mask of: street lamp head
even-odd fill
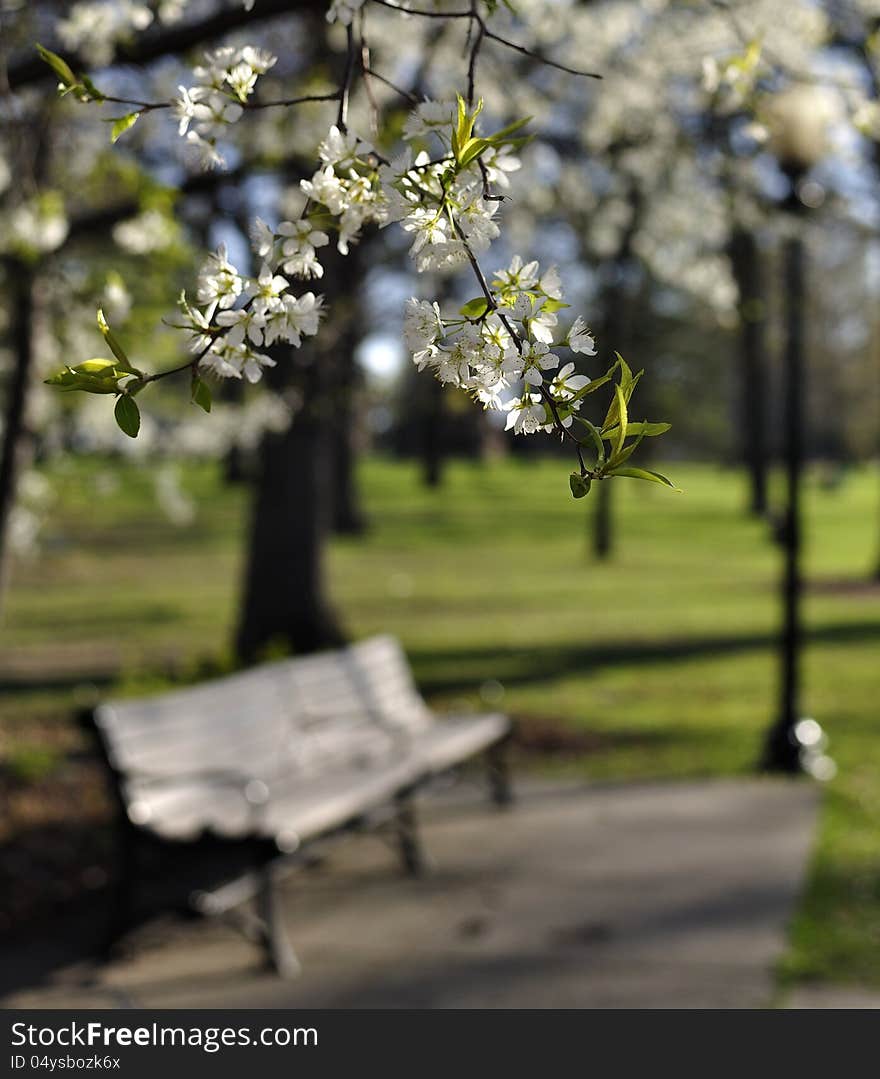
[[[768,146],[777,158],[782,168],[793,182],[798,180],[827,154],[829,147],[829,129],[834,116],[832,103],[826,92],[815,86],[804,85],[788,89],[770,97],[765,106],[765,123],[769,133]]]

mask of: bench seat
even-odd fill
[[[443,717],[429,728],[411,735],[411,749],[426,775],[433,776],[446,772],[489,749],[507,736],[510,730],[510,721],[507,716],[500,714]]]

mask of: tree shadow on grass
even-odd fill
[[[609,667],[664,663],[682,660],[727,656],[776,647],[779,638],[776,632],[721,635],[700,638],[686,637],[659,640],[560,645],[474,647],[446,650],[409,648],[408,654],[417,672],[425,672],[419,679],[420,688],[427,696],[472,690],[489,673],[506,686],[543,682],[568,675],[587,673]],[[880,640],[880,622],[880,618],[810,629],[805,634],[805,644],[840,644]]]

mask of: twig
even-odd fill
[[[360,65],[363,84],[369,101],[371,114],[371,126],[374,137],[378,136],[379,124],[379,107],[371,83],[367,77],[370,67],[370,50],[366,35],[365,26],[366,18],[365,11],[362,7],[360,14]]]
[[[538,61],[543,64],[575,76],[588,78],[599,79],[604,78],[601,74],[573,68],[548,58],[523,46],[517,44],[489,30],[481,18],[485,36],[499,44]]]
[[[401,6],[388,0],[373,0],[375,4],[406,14],[429,18],[462,19],[466,18],[479,25],[482,36],[544,64],[572,75],[588,78],[600,79],[604,76],[597,73],[574,68],[548,58],[542,54],[515,43],[489,29],[484,18],[478,13],[474,2],[471,8],[465,11],[439,12]]]
[[[347,133],[347,124],[349,101],[351,86],[355,65],[355,58],[356,54],[353,28],[350,24],[346,29],[347,39],[347,53],[343,80],[339,93],[339,106],[337,116],[337,126],[343,133]]]
[[[326,94],[306,95],[292,98],[267,101],[240,101],[230,95],[230,102],[237,104],[244,110],[258,110],[277,107],[290,107],[305,103],[334,101],[340,99],[340,91],[336,90]],[[108,103],[132,106],[141,112],[173,108],[176,101],[149,102],[104,95],[99,99],[99,103]]]
[[[486,32],[486,28],[477,10],[477,0],[471,0],[471,18],[468,33],[470,37],[476,23],[477,29],[471,46],[468,67],[467,101],[469,109],[473,107],[474,102],[476,69],[479,52]]]
[[[363,69],[363,73],[373,78],[387,86],[396,93],[413,104],[419,104],[420,100],[416,94],[402,88],[374,69],[370,66]]]

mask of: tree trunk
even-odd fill
[[[361,502],[356,466],[356,422],[355,397],[358,391],[359,375],[355,352],[358,342],[359,311],[357,306],[347,321],[346,331],[341,334],[335,357],[336,389],[332,411],[332,475],[333,481],[332,526],[334,533],[346,535],[360,535],[366,531],[367,521]]]
[[[323,418],[321,404],[321,363],[310,363],[302,406],[285,433],[266,433],[260,451],[260,471],[256,489],[246,567],[244,593],[236,641],[237,654],[244,663],[253,662],[276,645],[286,651],[307,652],[343,643],[343,634],[326,595],[324,568],[324,545],[331,513],[331,433]],[[279,357],[279,367],[295,363],[294,356]]]
[[[270,648],[303,653],[344,644],[345,636],[327,595],[324,562],[325,543],[330,530],[344,508],[351,515],[357,508],[349,421],[344,400],[351,378],[360,322],[357,296],[363,262],[363,250],[356,247],[345,259],[329,249],[325,258],[327,300],[333,315],[322,325],[320,338],[305,343],[301,349],[284,348],[272,353],[278,364],[266,372],[266,383],[279,392],[295,383],[303,396],[289,428],[283,433],[266,433],[261,446],[236,650],[242,662],[252,663]],[[345,429],[345,455],[340,463],[341,426]]]
[[[741,379],[740,416],[741,458],[747,470],[749,481],[749,513],[763,517],[767,512],[767,460],[765,407],[766,391],[767,352],[764,289],[761,256],[755,237],[750,231],[737,226],[731,237],[729,249],[732,269],[739,291],[740,343],[741,353],[740,375]]]
[[[607,560],[610,556],[612,548],[612,491],[613,481],[605,480],[596,485],[596,497],[593,522],[593,552],[596,559],[602,561]]]
[[[2,456],[0,460],[0,605],[2,605],[9,574],[9,557],[8,544],[10,519],[14,506],[18,482],[31,450],[25,425],[28,391],[34,357],[33,334],[34,276],[31,269],[20,263],[14,263],[9,266],[8,286],[15,296],[11,306],[13,323],[11,337],[14,365],[6,395],[3,431]]]
[[[436,488],[441,485],[443,477],[444,455],[444,386],[436,379],[431,379],[426,396],[426,411],[422,442],[423,464],[423,481],[427,487]]]

